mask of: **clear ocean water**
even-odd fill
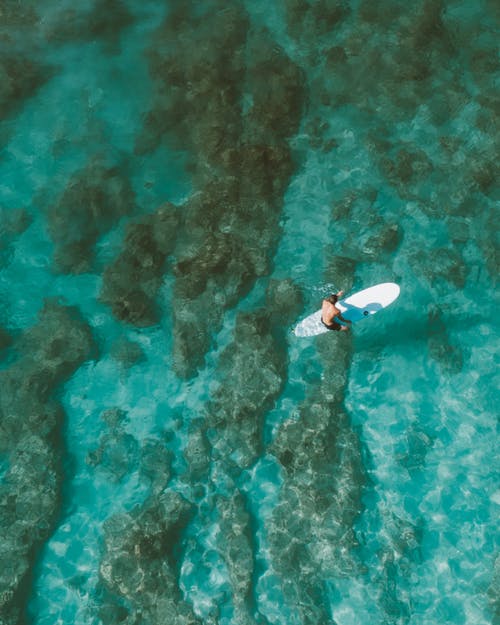
[[[498,303],[497,285],[499,239],[498,6],[490,0],[421,0],[410,4],[389,0],[217,1],[104,0],[3,2],[0,14],[0,625],[210,624],[331,625],[487,625],[499,622]],[[402,296],[386,311],[355,326],[349,335],[296,339],[291,329],[333,290],[355,291],[386,280],[399,283]]]

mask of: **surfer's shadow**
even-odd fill
[[[363,318],[380,311],[383,307],[380,303],[376,302],[370,303],[362,307],[358,307],[344,302],[342,305],[345,310],[341,314],[352,321],[357,321]]]

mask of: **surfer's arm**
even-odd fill
[[[337,314],[337,319],[344,322],[345,323],[352,323],[352,321],[344,318],[340,313],[338,316]]]

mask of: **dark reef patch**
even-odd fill
[[[268,318],[264,312],[260,313],[239,314],[235,331],[235,340],[222,354],[220,360],[220,373],[224,382],[211,399],[208,409],[209,436],[217,459],[223,459],[226,464],[231,462],[231,457],[238,456],[234,463],[240,467],[249,466],[262,452],[262,441],[263,417],[271,407],[283,388],[285,374],[283,354],[276,350]]]
[[[396,251],[403,237],[403,228],[397,223],[389,222],[382,216],[378,206],[378,195],[376,191],[368,188],[358,191],[348,191],[332,206],[332,221],[337,232],[344,232],[344,240],[341,245],[333,267],[343,271],[353,272],[356,262],[369,261],[379,261]],[[332,280],[337,280],[332,272]]]
[[[229,473],[238,474],[242,469],[251,465],[263,451],[263,434],[264,418],[282,391],[286,379],[287,357],[285,338],[286,321],[294,319],[301,308],[301,297],[297,288],[289,281],[271,283],[267,296],[266,308],[257,311],[238,315],[235,330],[234,341],[227,346],[219,360],[217,377],[224,382],[213,394],[207,408],[207,432],[212,448],[212,457],[223,463]]]
[[[35,9],[36,3],[31,0],[20,4],[15,0],[5,0],[2,4],[2,17],[1,26],[5,28],[1,33],[3,40],[8,42],[15,38],[18,30],[26,29],[29,30],[40,21],[40,17]]]
[[[20,112],[29,99],[33,98],[46,83],[51,80],[57,71],[56,67],[50,63],[44,61],[44,51],[39,38],[39,34],[41,19],[37,11],[36,3],[29,1],[21,3],[10,0],[6,0],[1,4],[0,25],[0,146],[7,142],[14,128],[11,119]]]
[[[172,453],[168,450],[167,445],[169,437],[169,433],[165,433],[165,436],[160,439],[146,439],[141,447],[139,472],[142,479],[146,481],[149,485],[153,494],[157,494],[164,490],[170,479],[171,475]]]
[[[145,439],[141,445],[135,437],[126,430],[128,418],[125,412],[117,408],[104,410],[100,417],[105,422],[106,426],[98,441],[98,446],[87,453],[86,462],[103,476],[109,480],[116,483],[121,482],[131,475],[138,474],[143,482],[149,486],[150,492],[156,495],[165,488],[171,477],[172,454],[167,447],[167,433],[159,439]]]
[[[220,327],[224,312],[235,305],[252,287],[256,279],[269,273],[272,254],[279,236],[279,222],[283,194],[294,167],[290,149],[286,141],[297,129],[303,103],[303,79],[300,72],[276,45],[265,31],[250,32],[247,14],[240,4],[223,11],[195,11],[185,3],[177,3],[159,30],[149,53],[150,69],[157,86],[152,108],[147,117],[143,135],[138,138],[137,149],[140,153],[151,150],[164,141],[190,151],[196,191],[178,211],[182,215],[174,253],[176,260],[173,306],[174,334],[174,368],[181,377],[191,377],[202,364],[214,334]],[[111,304],[116,317],[139,326],[155,323],[154,302],[147,288],[141,292],[136,267],[148,246],[144,245],[130,264],[126,250],[105,272],[102,298]]]
[[[448,126],[472,101],[481,104],[481,123],[492,127],[498,124],[498,116],[494,114],[493,79],[494,70],[487,42],[495,38],[484,25],[465,26],[443,2],[429,1],[417,3],[411,7],[393,1],[381,5],[367,0],[347,11],[340,2],[316,2],[313,7],[301,0],[286,3],[286,14],[290,34],[301,44],[301,53],[310,65],[312,80],[310,95],[314,109],[331,117],[331,111],[347,105],[354,107],[358,114],[366,114],[372,128],[374,119],[382,129],[381,135],[391,136],[397,122],[411,122],[420,114],[419,124],[425,127],[430,120],[435,126]],[[415,188],[422,164],[427,169],[426,157],[412,149],[407,154],[405,146],[398,146],[398,153],[388,165],[391,182],[397,181],[398,191],[404,191],[406,180]],[[332,26],[325,41],[311,34],[311,19],[314,12],[326,17],[333,7],[334,14],[341,15],[340,28]],[[380,161],[385,157],[385,150],[381,150]]]
[[[120,39],[122,32],[133,23],[134,19],[123,0],[95,0],[90,10],[83,13],[73,8],[64,10],[58,12],[55,23],[51,24],[44,34],[50,43],[60,43],[80,41],[98,41],[104,44],[109,52],[118,52]]]
[[[178,261],[175,267],[176,281],[174,287],[173,314],[174,322],[174,364],[176,372],[183,377],[189,377],[203,363],[204,355],[209,347],[212,333],[219,329],[224,311],[236,305],[240,298],[249,292],[257,278],[265,275],[269,272],[270,255],[275,243],[279,214],[270,210],[266,202],[256,202],[251,195],[242,195],[242,184],[236,177],[223,184],[217,183],[209,184],[205,192],[193,196],[184,211],[185,227],[176,250]]]
[[[491,583],[488,589],[487,593],[491,611],[493,618],[492,622],[496,625],[500,620],[500,556],[497,556]]]
[[[225,148],[236,146],[241,133],[242,82],[245,75],[245,44],[249,25],[247,15],[239,1],[230,8],[218,1],[208,3],[202,8],[196,7],[196,2],[172,2],[170,14],[154,36],[148,53],[151,75],[156,84],[153,106],[146,117],[144,131],[136,143],[136,150],[141,153],[155,149],[158,144],[165,140],[191,152],[196,169],[204,169],[213,160],[217,162]]]
[[[286,19],[288,34],[295,39],[315,40],[325,35],[329,35],[342,24],[343,20],[350,14],[351,10],[349,3],[344,0],[286,0],[285,4],[286,10]]]
[[[362,568],[355,555],[357,542],[352,525],[362,509],[361,494],[365,479],[360,444],[342,407],[346,378],[346,369],[350,355],[349,350],[341,347],[344,337],[328,335],[328,343],[324,340],[320,346],[325,370],[322,383],[315,385],[299,409],[299,416],[284,421],[269,449],[283,468],[285,478],[278,503],[274,510],[267,530],[273,566],[283,580],[283,591],[288,604],[299,610],[301,623],[334,623],[327,609],[325,579],[359,574]],[[331,357],[331,340],[336,342],[335,359]]]
[[[123,412],[115,409],[105,411],[101,418],[108,424],[107,430],[99,438],[99,444],[97,448],[89,451],[86,461],[89,465],[97,467],[113,482],[119,482],[126,476],[136,470],[139,460],[139,443],[132,435],[126,432],[123,426],[124,416]]]
[[[443,312],[437,306],[430,306],[428,313],[428,321],[429,325],[428,332],[428,342],[429,354],[434,360],[438,362],[443,372],[450,374],[455,374],[461,372],[463,365],[463,355],[460,346],[453,344],[450,340],[446,324],[443,318]],[[463,315],[463,323],[467,323],[467,318]]]
[[[393,157],[389,156],[380,159],[379,163],[383,173],[388,181],[398,190],[399,195],[403,198],[411,199],[418,195],[413,189],[415,185],[425,180],[433,170],[432,163],[424,151],[411,146],[400,146]],[[385,145],[380,149],[380,153],[391,154]]]
[[[255,599],[254,579],[255,573],[254,553],[256,549],[253,522],[245,496],[240,489],[239,481],[244,470],[250,468],[264,450],[264,424],[266,413],[271,409],[282,390],[286,378],[287,358],[285,327],[294,321],[302,308],[301,292],[291,281],[271,281],[268,287],[264,307],[238,315],[233,340],[220,355],[216,375],[221,384],[212,394],[206,406],[206,415],[204,419],[192,422],[188,432],[188,441],[184,449],[186,469],[181,479],[191,487],[192,496],[197,503],[201,497],[196,521],[205,526],[214,522],[213,509],[217,510],[217,522],[220,526],[217,542],[217,552],[227,566],[232,592],[223,602],[234,611],[234,623],[253,623],[252,615],[258,608]],[[214,473],[225,482],[224,495],[211,493]],[[202,501],[207,490],[207,501]]]
[[[390,537],[390,546],[381,548],[379,554],[382,570],[377,579],[379,590],[378,602],[389,621],[405,623],[410,621],[412,607],[410,591],[411,587],[410,576],[416,566],[422,563],[421,541],[424,528],[424,523],[422,519],[417,519],[415,524],[401,518],[390,512],[385,519],[384,526],[386,534]]]
[[[159,321],[155,298],[162,281],[167,258],[173,250],[179,219],[178,209],[170,204],[165,204],[154,213],[145,217],[141,221],[128,224],[125,235],[123,249],[116,259],[104,270],[101,294],[102,301],[111,306],[114,316],[118,319],[139,327],[151,326]]]
[[[184,222],[175,253],[177,259],[173,307],[174,331],[174,360],[176,372],[182,377],[191,377],[202,364],[213,335],[219,329],[225,310],[232,307],[251,289],[256,279],[269,273],[272,255],[278,237],[282,197],[294,167],[288,140],[297,130],[304,104],[304,79],[300,70],[274,42],[267,31],[251,29],[246,11],[239,1],[230,8],[217,1],[201,9],[190,3],[177,2],[156,35],[149,52],[150,69],[156,88],[151,110],[147,115],[143,133],[136,141],[136,152],[149,152],[163,142],[175,147],[189,150],[195,192],[183,207]]]
[[[70,180],[61,196],[46,209],[49,232],[55,244],[54,260],[56,268],[60,271],[70,273],[83,273],[91,270],[93,266],[95,246],[100,236],[107,232],[123,217],[132,213],[135,205],[134,192],[126,175],[117,165],[110,165],[97,156],[91,160],[84,169],[76,172]]]
[[[15,625],[22,621],[26,603],[26,589],[37,550],[50,535],[59,512],[62,474],[60,445],[55,445],[64,415],[55,398],[55,393],[80,365],[96,352],[90,330],[76,308],[66,306],[49,299],[40,312],[38,323],[24,333],[14,346],[18,356],[11,366],[0,372],[0,453],[8,459],[8,466],[0,487],[0,559],[5,565],[0,573],[0,606],[4,625]]]
[[[7,349],[12,343],[12,337],[8,331],[1,327],[0,328],[0,358],[2,355],[3,350]]]
[[[234,622],[243,624],[255,622],[251,616],[252,604],[251,598],[254,570],[254,554],[255,546],[251,533],[251,523],[245,500],[240,492],[236,491],[231,497],[217,496],[215,503],[218,514],[220,530],[217,541],[220,554],[227,566],[233,594]]]
[[[423,249],[416,252],[410,256],[410,262],[416,274],[426,279],[430,284],[437,284],[441,281],[445,281],[460,289],[464,288],[467,275],[467,267],[459,251],[454,247],[444,247],[433,250],[432,257]]]
[[[412,479],[418,479],[425,465],[426,456],[434,444],[434,435],[431,431],[429,434],[417,425],[411,424],[406,433],[407,443],[407,452],[401,455],[398,459],[402,466],[406,468],[409,474]]]
[[[3,56],[0,60],[0,119],[3,120],[17,112],[22,106],[23,102],[34,96],[41,86],[47,82],[54,74],[54,69],[47,65],[33,59],[20,56]]]
[[[144,360],[145,356],[144,352],[139,344],[134,341],[129,340],[124,337],[120,337],[112,346],[110,352],[111,356],[126,369],[133,367],[136,364]]]
[[[192,484],[202,483],[207,477],[210,466],[210,444],[204,426],[197,423],[193,423],[189,430],[188,441],[183,452],[183,457],[186,462],[187,468],[185,479]]]
[[[31,223],[32,219],[28,212],[24,208],[9,210],[0,207],[0,268],[4,265],[8,264],[14,244],[18,236],[22,234],[27,229]]]
[[[254,34],[250,30],[246,48],[247,62],[245,84],[246,92],[243,97],[251,98],[251,106],[243,112],[243,138],[245,143],[264,143],[274,145],[286,140],[294,135],[300,122],[305,103],[304,84],[305,77],[301,69],[288,58],[282,49],[273,42],[265,31]]]
[[[196,625],[200,623],[189,604],[184,600],[178,584],[178,566],[181,535],[189,521],[192,511],[191,505],[178,494],[170,490],[166,490],[160,494],[150,497],[142,506],[138,506],[127,514],[115,515],[106,521],[104,529],[104,552],[100,567],[100,583],[104,600],[99,610],[99,616],[105,625],[116,623],[116,614],[120,613],[120,622],[133,624],[138,622],[167,623],[174,625]]]
[[[349,337],[331,333],[318,337],[317,344],[323,367],[322,378],[308,385],[307,396],[298,408],[297,414],[282,422],[274,439],[266,450],[276,458],[282,468],[284,480],[279,495],[279,499],[266,526],[266,532],[273,568],[280,577],[285,600],[291,609],[298,612],[301,623],[335,623],[328,609],[326,580],[361,574],[362,566],[356,555],[357,543],[353,528],[355,520],[362,510],[361,495],[365,479],[360,442],[343,407],[351,350]],[[347,290],[352,285],[355,263],[352,259],[333,255],[330,265],[326,271],[325,280],[333,275]]]
[[[500,197],[498,181],[498,97],[494,95],[495,71],[492,52],[495,39],[487,9],[478,20],[466,21],[443,2],[425,1],[409,7],[396,2],[389,2],[382,5],[366,0],[342,17],[341,27],[323,43],[320,37],[311,37],[310,12],[307,2],[297,1],[287,3],[287,20],[296,26],[288,32],[300,43],[303,57],[309,65],[311,106],[319,118],[335,119],[336,109],[341,116],[346,107],[356,113],[356,119],[366,118],[366,144],[383,179],[395,189],[402,200],[417,201],[428,215],[439,220],[446,214],[465,216],[463,204],[470,201],[481,202],[481,194],[493,202]],[[475,244],[486,253],[488,269],[493,276],[495,268],[494,247],[486,229],[481,233],[474,233]],[[472,111],[476,111],[476,127],[485,136],[469,142],[461,130]],[[418,139],[416,143],[400,139],[406,134],[400,130],[411,124],[411,134]],[[321,149],[325,140],[313,131],[311,147]],[[387,232],[389,247],[395,248],[401,233]],[[443,180],[449,180],[451,184],[443,186]]]

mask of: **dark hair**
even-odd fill
[[[337,303],[338,299],[338,295],[336,294],[332,294],[327,298],[327,302],[328,301],[333,304]]]

